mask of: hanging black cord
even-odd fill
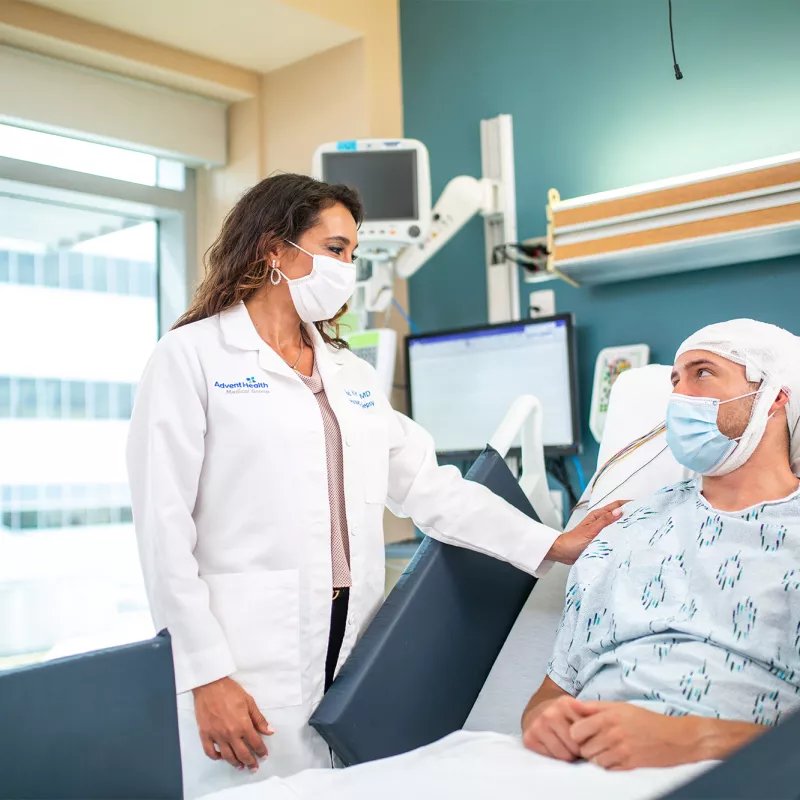
[[[676,80],[682,80],[683,75],[677,62],[675,49],[673,24],[672,15],[672,0],[668,0],[669,14],[670,39],[671,43],[673,62]]]

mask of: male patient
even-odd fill
[[[584,759],[611,770],[670,766],[723,757],[800,707],[800,495],[797,476],[800,466],[800,340],[784,330],[749,320],[739,320],[702,329],[680,347],[672,375],[674,390],[667,416],[667,443],[678,462],[704,477],[662,490],[650,499],[626,507],[622,519],[604,530],[573,567],[569,577],[566,605],[548,675],[523,714],[523,743],[531,750],[564,761]]]
[[[220,795],[218,800],[294,800],[325,796],[327,800],[405,800],[409,797],[454,797],[471,800],[493,796],[507,800],[560,797],[628,800],[655,797],[688,780],[718,760],[800,708],[800,341],[780,328],[746,319],[702,329],[679,348],[672,377],[674,389],[667,416],[667,444],[678,461],[703,478],[667,488],[649,499],[626,506],[624,515],[600,534],[571,569],[566,604],[548,676],[523,713],[523,741],[499,734],[460,732],[408,754],[343,770],[311,771],[252,787],[253,794]]]

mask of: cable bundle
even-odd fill
[[[618,464],[634,452],[649,442],[666,432],[666,422],[662,422],[647,433],[633,441],[605,462],[597,471],[590,484],[590,491],[593,491],[599,479],[614,466]],[[653,461],[667,449],[666,446],[644,465],[638,469],[630,476],[600,499],[593,504],[592,508],[596,507],[607,497],[622,486],[631,477],[639,472]],[[575,505],[575,510],[588,506],[589,501],[585,500]]]

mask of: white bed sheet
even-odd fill
[[[568,764],[543,757],[525,750],[519,738],[503,734],[459,731],[434,744],[403,755],[342,770],[309,770],[289,778],[270,780],[207,795],[205,800],[373,800],[409,800],[444,800],[451,797],[460,800],[590,800],[643,800],[660,797],[714,766],[716,761],[665,769],[644,769],[627,772],[609,772],[588,763]]]

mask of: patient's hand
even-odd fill
[[[753,723],[693,716],[670,717],[621,702],[587,702],[581,704],[585,716],[572,724],[569,735],[578,746],[581,757],[609,770],[627,770],[646,767],[668,767],[708,760],[723,759],[766,731],[767,727]]]
[[[622,514],[621,506],[630,501],[617,501],[604,507],[589,513],[583,521],[569,532],[561,534],[555,541],[547,555],[546,560],[561,562],[567,564],[573,564],[599,533],[610,524],[617,521]]]
[[[527,711],[523,720],[523,742],[526,748],[545,756],[568,762],[576,761],[580,756],[580,746],[570,735],[571,727],[584,717],[583,704],[571,696],[566,694],[555,699],[545,700]]]
[[[258,759],[264,759],[269,753],[260,735],[273,735],[272,730],[253,699],[237,682],[229,677],[194,689],[195,710],[201,741],[206,755],[213,760],[224,760],[240,771],[246,767],[252,772],[258,772]]]
[[[627,770],[645,767],[669,767],[703,760],[708,757],[699,746],[697,725],[705,721],[695,717],[670,717],[621,702],[588,702],[583,704],[586,715],[571,725],[570,734],[582,758],[610,770]]]

